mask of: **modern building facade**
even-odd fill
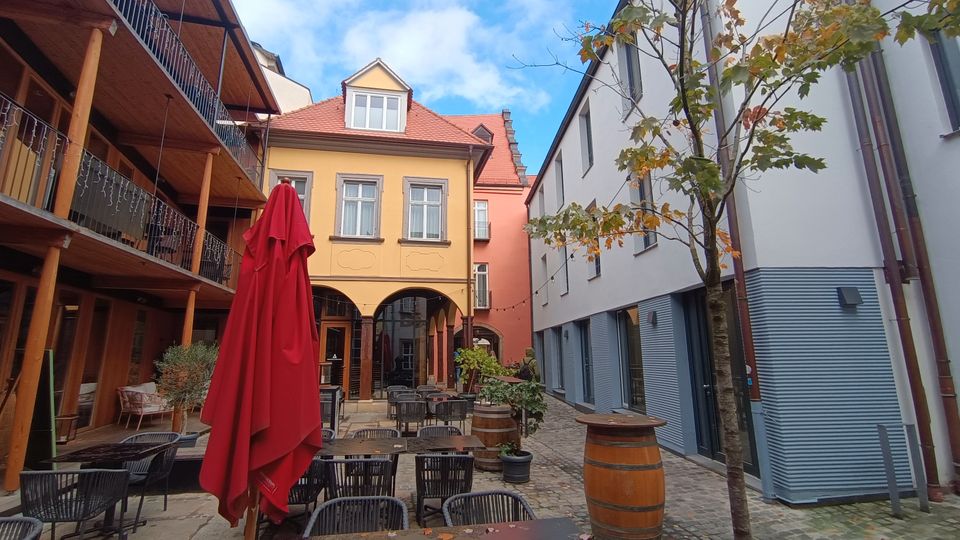
[[[529,242],[523,230],[527,217],[524,201],[529,189],[509,111],[504,109],[500,114],[472,115],[448,115],[443,117],[493,146],[489,160],[474,185],[473,198],[474,221],[473,226],[474,250],[474,343],[486,348],[506,365],[517,364],[531,345],[530,306],[529,302],[530,282],[527,261],[529,257]],[[455,347],[463,346],[461,326],[455,337]]]
[[[251,42],[259,64],[263,70],[265,78],[276,100],[281,113],[289,112],[313,104],[312,95],[309,88],[287,76],[279,54],[269,51],[257,42]],[[262,120],[266,119],[269,115],[259,112],[258,117]]]
[[[114,422],[118,412],[117,387],[151,380],[154,361],[169,344],[218,339],[236,282],[243,233],[264,201],[260,140],[243,125],[256,112],[280,112],[230,1],[188,3],[160,0],[88,0],[44,3],[9,1],[0,5],[0,380],[4,381],[1,442],[6,465],[5,488],[16,489],[20,470],[41,455],[32,453],[45,443],[29,438],[35,403],[53,402],[53,414],[83,431]]]
[[[825,158],[829,168],[817,174],[781,170],[743,181],[735,193],[748,310],[730,310],[735,380],[741,402],[746,471],[760,480],[765,496],[793,503],[809,503],[886,493],[886,484],[876,425],[890,425],[897,479],[904,486],[912,481],[901,424],[918,423],[903,351],[909,348],[894,322],[903,315],[894,308],[895,292],[886,281],[882,219],[871,209],[870,182],[862,148],[851,97],[864,90],[849,91],[847,75],[839,70],[826,73],[802,105],[829,119],[825,132],[794,137],[794,148]],[[660,445],[676,453],[715,462],[722,461],[704,294],[686,246],[643,232],[590,261],[572,246],[551,249],[535,239],[531,243],[534,347],[544,363],[546,385],[553,394],[587,412],[633,411],[661,417],[669,422],[657,431]],[[588,67],[527,198],[530,217],[555,213],[573,200],[583,205],[663,203],[685,208],[687,204],[658,178],[635,179],[616,169],[615,158],[630,142],[630,129],[638,116],[612,87],[639,98],[646,111],[666,111],[675,92],[658,64],[632,47],[614,46]],[[907,156],[913,174],[921,219],[930,233],[927,242],[945,324],[953,324],[957,302],[951,271],[956,254],[948,237],[958,220],[949,203],[960,194],[946,171],[956,159],[952,100],[956,101],[955,41],[944,42],[940,50],[919,40],[901,48],[891,42],[882,44],[896,104],[911,115],[901,118]],[[943,407],[935,357],[916,275],[907,272],[891,286],[903,288],[914,332],[932,428],[939,485],[948,486],[954,481],[948,425],[949,407]],[[732,301],[737,302],[732,265],[725,277]],[[759,6],[744,6],[746,20],[760,20]],[[753,343],[745,343],[740,333],[752,330]],[[951,336],[948,351],[957,351],[956,336]]]
[[[349,399],[383,398],[385,388],[392,384],[416,385],[438,380],[453,385],[453,339],[456,325],[463,323],[467,340],[472,339],[474,246],[473,185],[482,175],[494,146],[414,101],[412,89],[379,58],[342,82],[342,94],[270,120],[267,164],[271,186],[286,178],[300,192],[317,249],[308,262],[314,290],[322,363],[330,366],[331,382],[343,386]]]

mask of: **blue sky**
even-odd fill
[[[583,21],[606,22],[617,2],[610,0],[233,0],[250,38],[280,55],[287,75],[311,88],[315,102],[339,93],[341,81],[379,55],[414,89],[415,98],[440,114],[471,114],[499,112],[504,107],[511,109],[518,140],[528,174],[536,174],[581,76],[560,67],[524,67],[520,64],[550,64],[556,58],[580,69],[576,44],[560,39],[581,26]]]

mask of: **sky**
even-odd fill
[[[379,56],[414,89],[414,98],[440,114],[472,114],[495,113],[506,107],[511,110],[516,136],[529,175],[537,173],[582,75],[559,66],[533,67],[538,64],[568,63],[571,68],[582,69],[577,53],[578,46],[568,39],[585,22],[606,22],[617,3],[612,0],[233,0],[249,38],[280,56],[287,76],[309,87],[315,102],[340,93],[340,82]]]

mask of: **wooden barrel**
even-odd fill
[[[480,470],[491,471],[502,471],[502,464],[499,458],[499,445],[507,442],[520,443],[516,423],[512,417],[512,408],[508,406],[475,404],[471,425],[471,434],[477,436],[487,449],[473,452],[475,459],[475,467]]]
[[[654,427],[665,425],[665,421],[653,417],[612,414],[590,414],[580,416],[575,420],[588,426],[585,446],[583,475],[585,495],[594,536],[597,540],[658,539],[662,533],[665,495],[663,469]]]

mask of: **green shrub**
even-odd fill
[[[159,374],[157,380],[158,389],[171,406],[185,411],[203,403],[218,354],[218,346],[199,342],[185,347],[180,345],[171,346],[164,353],[163,358],[156,364]]]

